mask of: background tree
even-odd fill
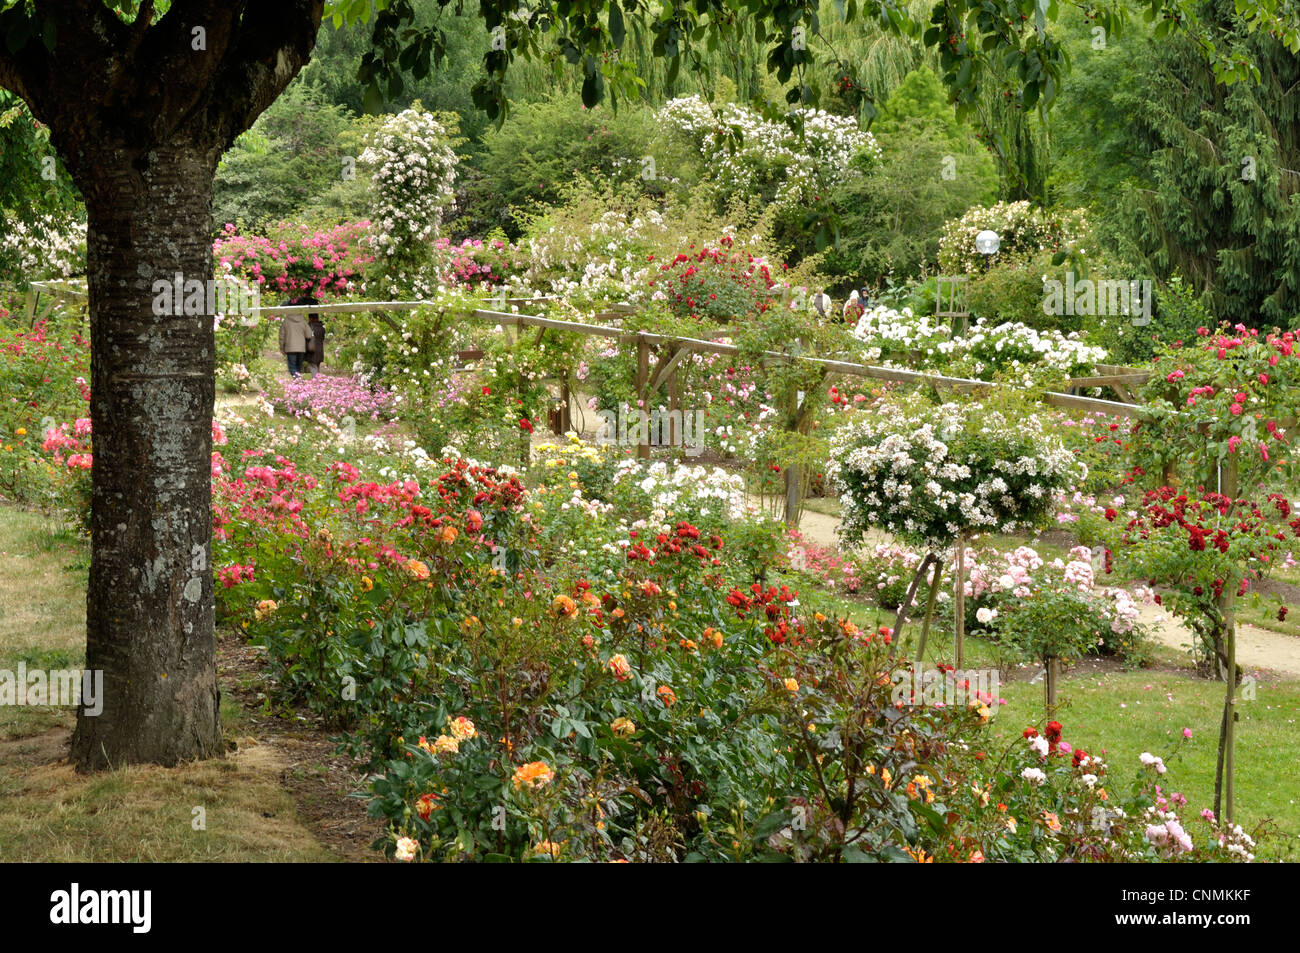
[[[927,272],[937,260],[939,237],[943,223],[964,213],[970,206],[993,200],[999,180],[987,151],[975,139],[969,127],[958,121],[937,77],[927,67],[910,72],[884,105],[873,129],[881,146],[881,160],[857,164],[863,174],[848,178],[831,197],[839,216],[840,240],[824,253],[824,270],[845,277],[847,287],[882,286],[889,278]]]

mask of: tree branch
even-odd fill
[[[245,12],[231,46],[212,84],[206,107],[206,121],[219,131],[221,149],[227,148],[274,101],[308,61],[315,46],[325,0],[260,0]]]

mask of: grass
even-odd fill
[[[7,569],[0,578],[0,669],[14,671],[21,661],[29,668],[79,668],[83,664],[85,639],[85,595],[88,565],[88,546],[69,528],[33,513],[5,506],[0,508],[0,558]],[[0,706],[0,740],[24,736],[72,723],[70,712],[48,707]]]
[[[1169,766],[1165,790],[1182,792],[1189,800],[1189,818],[1196,820],[1202,807],[1213,807],[1214,779],[1224,685],[1196,676],[1185,652],[1154,644],[1150,648],[1151,669],[1089,673],[1077,668],[1067,673],[1058,689],[1058,718],[1065,726],[1065,741],[1106,758],[1113,785],[1126,791],[1139,772],[1138,756],[1145,751],[1164,757]],[[1248,830],[1269,820],[1275,832],[1259,846],[1259,859],[1295,859],[1293,852],[1300,853],[1300,790],[1295,783],[1295,766],[1300,760],[1300,680],[1277,680],[1255,683],[1253,700],[1243,694],[1236,736],[1236,821]],[[1044,723],[1044,683],[1002,678],[1000,694],[1007,704],[999,706],[988,743],[993,750],[1020,741],[1023,728]],[[864,602],[817,594],[818,608],[850,616],[862,627],[893,623],[893,613],[879,611]],[[967,636],[964,666],[969,669],[999,667],[999,649],[987,639]],[[953,662],[953,634],[944,625],[932,625],[926,656],[930,664]],[[903,635],[914,648],[920,621],[908,624]],[[1182,739],[1183,728],[1190,728],[1194,736],[1187,742]]]
[[[1126,786],[1139,771],[1138,755],[1145,751],[1164,757],[1169,765],[1165,790],[1182,792],[1189,800],[1190,817],[1195,817],[1203,807],[1212,807],[1223,684],[1168,671],[1138,671],[1067,677],[1059,688],[1060,708],[1057,717],[1065,726],[1065,741],[1106,757],[1113,784]],[[1275,822],[1278,836],[1261,845],[1260,859],[1280,857],[1300,846],[1300,792],[1295,785],[1295,765],[1300,758],[1300,736],[1296,728],[1300,713],[1300,682],[1262,682],[1255,687],[1255,699],[1241,701],[1236,741],[1236,821],[1248,830],[1263,819]],[[1043,719],[1043,686],[1020,682],[1002,685],[1001,695],[1009,703],[1001,708],[992,733],[1006,743],[1019,738],[1022,729]],[[1182,729],[1191,728],[1193,739],[1183,742]],[[1177,746],[1179,754],[1171,760],[1168,755]]]
[[[226,757],[172,768],[137,766],[91,775],[78,775],[65,758],[74,716],[69,708],[0,706],[0,861],[149,861],[316,862],[336,859],[299,819],[293,797],[279,784],[284,760],[274,744],[257,742],[237,705],[223,697],[222,720],[227,739],[239,739],[238,749]],[[87,554],[85,540],[36,514],[0,505],[0,556],[7,569],[0,577],[0,669],[14,670],[20,661],[31,667],[80,667],[84,660],[84,625]]]
[[[1169,766],[1165,789],[1186,794],[1193,819],[1203,807],[1213,807],[1214,778],[1224,685],[1195,675],[1185,653],[1157,645],[1150,651],[1153,668],[1130,671],[1068,672],[1058,688],[1058,719],[1065,727],[1065,740],[1090,752],[1105,755],[1113,781],[1126,789],[1139,772],[1138,756],[1145,750],[1165,758]],[[1255,683],[1253,701],[1243,694],[1236,736],[1236,821],[1248,830],[1261,821],[1272,821],[1277,835],[1261,845],[1260,859],[1279,858],[1300,847],[1300,790],[1294,785],[1294,765],[1300,761],[1300,680],[1278,680]],[[995,746],[1019,742],[1023,728],[1045,722],[1043,682],[1002,680],[999,694],[1007,704],[1000,706],[991,730]],[[998,660],[997,648],[986,639],[967,637],[965,668],[996,668]],[[932,627],[927,660],[952,663],[952,632]],[[1191,728],[1193,739],[1183,742],[1183,728]],[[1168,755],[1178,746],[1176,758]]]

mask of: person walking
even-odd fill
[[[822,290],[814,296],[812,301],[814,309],[816,310],[820,317],[825,318],[831,306],[831,298]]]
[[[856,323],[864,312],[864,309],[861,303],[858,290],[854,289],[845,303],[843,310],[843,316],[851,322]]]
[[[283,316],[279,333],[279,343],[281,352],[286,356],[289,374],[295,378],[300,376],[303,364],[313,333],[307,321],[301,313],[294,313]],[[289,303],[295,305],[300,303],[298,298]]]
[[[313,376],[320,372],[320,366],[324,363],[325,343],[325,328],[318,313],[310,313],[308,325],[312,333],[312,337],[309,343],[306,358],[306,368]]]

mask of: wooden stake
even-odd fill
[[[938,588],[943,568],[941,559],[935,558],[934,563],[933,574],[931,579],[926,608],[918,649],[917,662],[923,661],[930,625],[937,600]]]
[[[1224,797],[1223,818],[1231,824],[1234,814],[1235,723],[1237,719],[1236,706],[1236,687],[1237,679],[1235,613],[1236,583],[1225,579],[1225,586],[1219,598],[1219,605],[1224,624],[1224,636],[1227,661],[1222,759],[1224,767]],[[1235,504],[1239,488],[1239,477],[1236,457],[1230,454],[1221,465],[1221,492]]]
[[[640,404],[641,411],[648,417],[647,403],[649,403],[648,396],[650,346],[644,334],[637,334],[637,359],[636,394]],[[648,460],[650,455],[649,428],[647,422],[641,429],[640,439],[637,452],[638,459]]]
[[[1045,685],[1045,707],[1047,716],[1049,720],[1055,717],[1057,706],[1057,691],[1059,672],[1059,659],[1053,656],[1047,659]]]
[[[954,602],[955,628],[955,664],[958,669],[963,668],[964,654],[965,618],[964,614],[965,555],[965,534],[958,536],[957,545]]]

